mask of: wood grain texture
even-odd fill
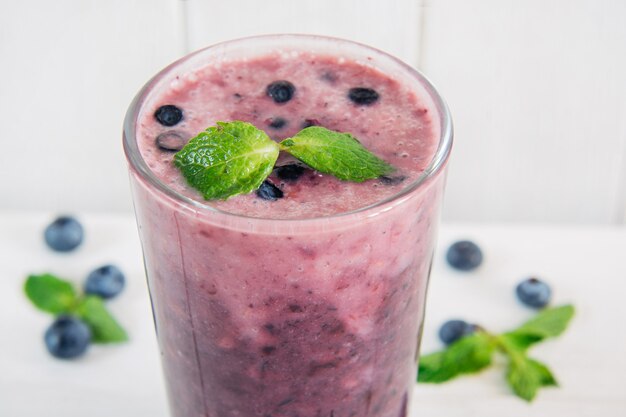
[[[121,144],[122,120],[133,96],[152,75],[184,52],[178,0],[57,0],[34,0],[26,2],[4,2],[0,16],[0,113],[2,117],[0,164],[0,206],[4,208],[23,209],[45,208],[58,211],[103,210],[129,210],[131,206],[126,167]]]
[[[626,1],[567,0],[545,1],[484,0],[471,2],[460,0],[430,0],[424,6],[426,24],[421,65],[448,100],[455,122],[456,142],[449,174],[445,218],[457,220],[492,221],[526,221],[594,223],[616,223],[624,221],[626,202],[626,53]]]
[[[305,33],[341,37],[361,42],[379,48],[415,65],[419,56],[421,11],[420,2],[415,0],[390,0],[386,1],[374,0],[231,0],[227,1],[205,0],[186,0],[189,49],[195,50],[217,42],[246,36],[275,33]]]
[[[444,219],[450,220],[600,223],[626,223],[626,76],[626,24],[626,2],[619,0],[530,0],[522,2],[513,0],[297,0],[132,0],[62,0],[56,1],[34,0],[27,2],[5,2],[0,18],[0,112],[4,124],[0,134],[0,209],[94,210],[130,210],[130,200],[120,139],[123,116],[133,95],[152,74],[184,53],[217,42],[254,34],[289,32],[312,33],[348,38],[383,49],[414,65],[419,65],[438,87],[449,102],[455,120],[456,142],[451,163]]]

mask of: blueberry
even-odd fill
[[[72,316],[59,316],[46,331],[44,338],[47,349],[53,356],[63,359],[69,359],[77,357],[84,354],[89,345],[91,338],[91,332],[89,327],[83,322],[77,318]]]
[[[155,141],[156,145],[162,150],[169,151],[178,151],[183,148],[187,141],[187,140],[184,138],[188,136],[180,132],[174,131],[173,130],[164,132],[158,135]]]
[[[120,293],[124,287],[125,283],[125,276],[120,270],[120,269],[113,265],[104,265],[92,271],[88,276],[85,283],[84,290],[86,294],[98,295],[103,298],[108,299],[113,297]]]
[[[537,308],[543,308],[550,302],[552,291],[548,284],[536,278],[529,278],[518,284],[516,288],[516,294],[519,300],[524,304],[530,307]]]
[[[272,118],[267,120],[268,126],[274,129],[280,129],[286,126],[288,123],[286,119],[279,117],[275,117],[277,118]]]
[[[256,192],[257,196],[265,200],[274,201],[278,199],[283,197],[283,193],[280,189],[270,182],[266,180],[264,181]]]
[[[278,177],[282,180],[291,181],[295,181],[303,175],[305,168],[299,165],[295,164],[290,164],[288,165],[281,166],[276,169],[276,173]]]
[[[388,185],[396,185],[404,181],[407,177],[403,175],[398,175],[400,176],[383,176],[379,177],[379,179],[383,184]]]
[[[48,246],[52,249],[59,252],[68,252],[73,250],[82,243],[84,235],[83,227],[75,218],[67,216],[61,216],[56,219],[50,224],[46,228],[44,232],[44,239]]]
[[[439,330],[439,337],[444,344],[449,345],[453,343],[463,337],[473,333],[476,329],[475,325],[468,323],[462,320],[455,319],[447,321],[443,324]]]
[[[351,101],[358,105],[370,105],[376,102],[379,98],[379,94],[375,90],[368,88],[361,87],[357,87],[349,90],[348,96]]]
[[[338,77],[336,73],[330,71],[326,71],[321,74],[321,79],[331,84],[333,84],[337,81]]]
[[[301,126],[303,129],[312,126],[319,126],[319,121],[316,119],[305,119]]]
[[[155,117],[160,124],[169,127],[173,126],[179,123],[183,118],[183,113],[181,109],[173,105],[165,105],[158,108],[154,114]]]
[[[483,257],[482,251],[480,249],[474,242],[468,241],[457,241],[449,247],[446,256],[447,261],[452,268],[464,271],[469,271],[475,269],[482,263]]]
[[[268,96],[272,98],[275,102],[280,104],[285,103],[292,99],[293,95],[295,91],[295,86],[291,82],[283,80],[273,82],[267,86],[266,93]]]

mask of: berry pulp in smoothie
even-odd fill
[[[399,198],[392,198],[417,180],[430,164],[439,145],[440,115],[425,91],[376,67],[376,58],[353,59],[322,51],[269,51],[245,58],[217,59],[208,52],[203,65],[171,67],[142,101],[133,133],[141,156],[155,178],[170,189],[207,207],[165,194],[134,170],[131,180],[159,341],[173,416],[326,416],[404,417],[416,374],[416,358],[443,179],[441,174]],[[294,134],[304,126],[313,124],[352,134],[371,151],[398,168],[392,176],[355,184],[316,172],[286,157],[268,180],[275,189],[270,197],[254,193],[216,202],[203,202],[197,192],[189,188],[172,163],[173,151],[198,132],[218,121],[243,120],[254,124],[278,140]]]

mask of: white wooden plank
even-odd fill
[[[0,161],[0,208],[46,208],[60,210],[129,208],[124,162],[119,145],[122,116],[133,94],[152,73],[181,54],[184,37],[188,36],[188,49],[196,49],[218,41],[260,33],[291,32],[318,33],[354,39],[384,49],[413,64],[419,60],[422,16],[427,22],[421,65],[449,100],[455,117],[457,140],[449,178],[446,219],[594,222],[626,221],[626,147],[625,70],[626,28],[619,19],[626,14],[624,1],[494,1],[428,0],[422,9],[419,1],[290,1],[286,0],[213,2],[197,0],[78,1],[64,0],[53,2],[38,0],[27,2],[7,2],[0,14],[0,112],[3,116]],[[181,30],[181,5],[188,10],[189,32]]]
[[[449,176],[445,218],[454,220],[511,221],[537,221],[599,223],[623,222],[626,203],[626,76],[626,24],[626,2],[617,0],[531,0],[522,2],[513,0],[429,0],[424,9],[426,20],[422,66],[448,100],[454,117],[456,140]]]
[[[276,33],[307,33],[340,37],[362,42],[386,51],[414,65],[418,62],[421,27],[419,0],[390,0],[386,1],[374,0],[236,0],[222,1],[186,0],[188,16],[188,33],[190,50],[195,50],[222,41],[252,35]]]
[[[178,0],[56,0],[4,1],[0,15],[0,113],[2,117],[0,164],[0,208],[41,208],[62,211],[131,209],[125,162],[121,148],[122,121],[126,110],[136,92],[152,75],[183,52]]]

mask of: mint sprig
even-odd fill
[[[561,334],[565,331],[575,312],[573,305],[563,306],[545,309],[516,329],[500,334],[492,334],[481,328],[474,333],[464,337],[451,345],[447,349],[420,357],[418,377],[418,383],[442,383],[464,374],[476,373],[486,368],[491,364],[494,353],[499,352],[507,358],[508,362],[506,380],[515,394],[526,401],[532,401],[540,388],[558,385],[555,377],[546,365],[528,356],[527,352],[530,346]]]
[[[92,343],[114,343],[127,341],[128,337],[126,332],[108,311],[100,297],[96,296],[79,294],[71,283],[51,274],[43,274],[41,275],[30,275],[24,285],[25,294],[34,305],[39,309],[57,316],[62,315],[72,315],[81,319],[89,326],[92,333]]]
[[[340,179],[348,181],[361,182],[388,174],[394,171],[393,167],[367,150],[351,134],[332,131],[318,126],[312,126],[302,130],[294,136],[277,143],[270,139],[266,133],[249,123],[238,121],[217,122],[217,126],[210,127],[196,136],[180,151],[174,155],[174,163],[191,186],[200,192],[206,200],[217,199],[224,200],[236,195],[248,193],[257,189],[271,173],[280,151],[288,152],[317,171],[330,174]]]

